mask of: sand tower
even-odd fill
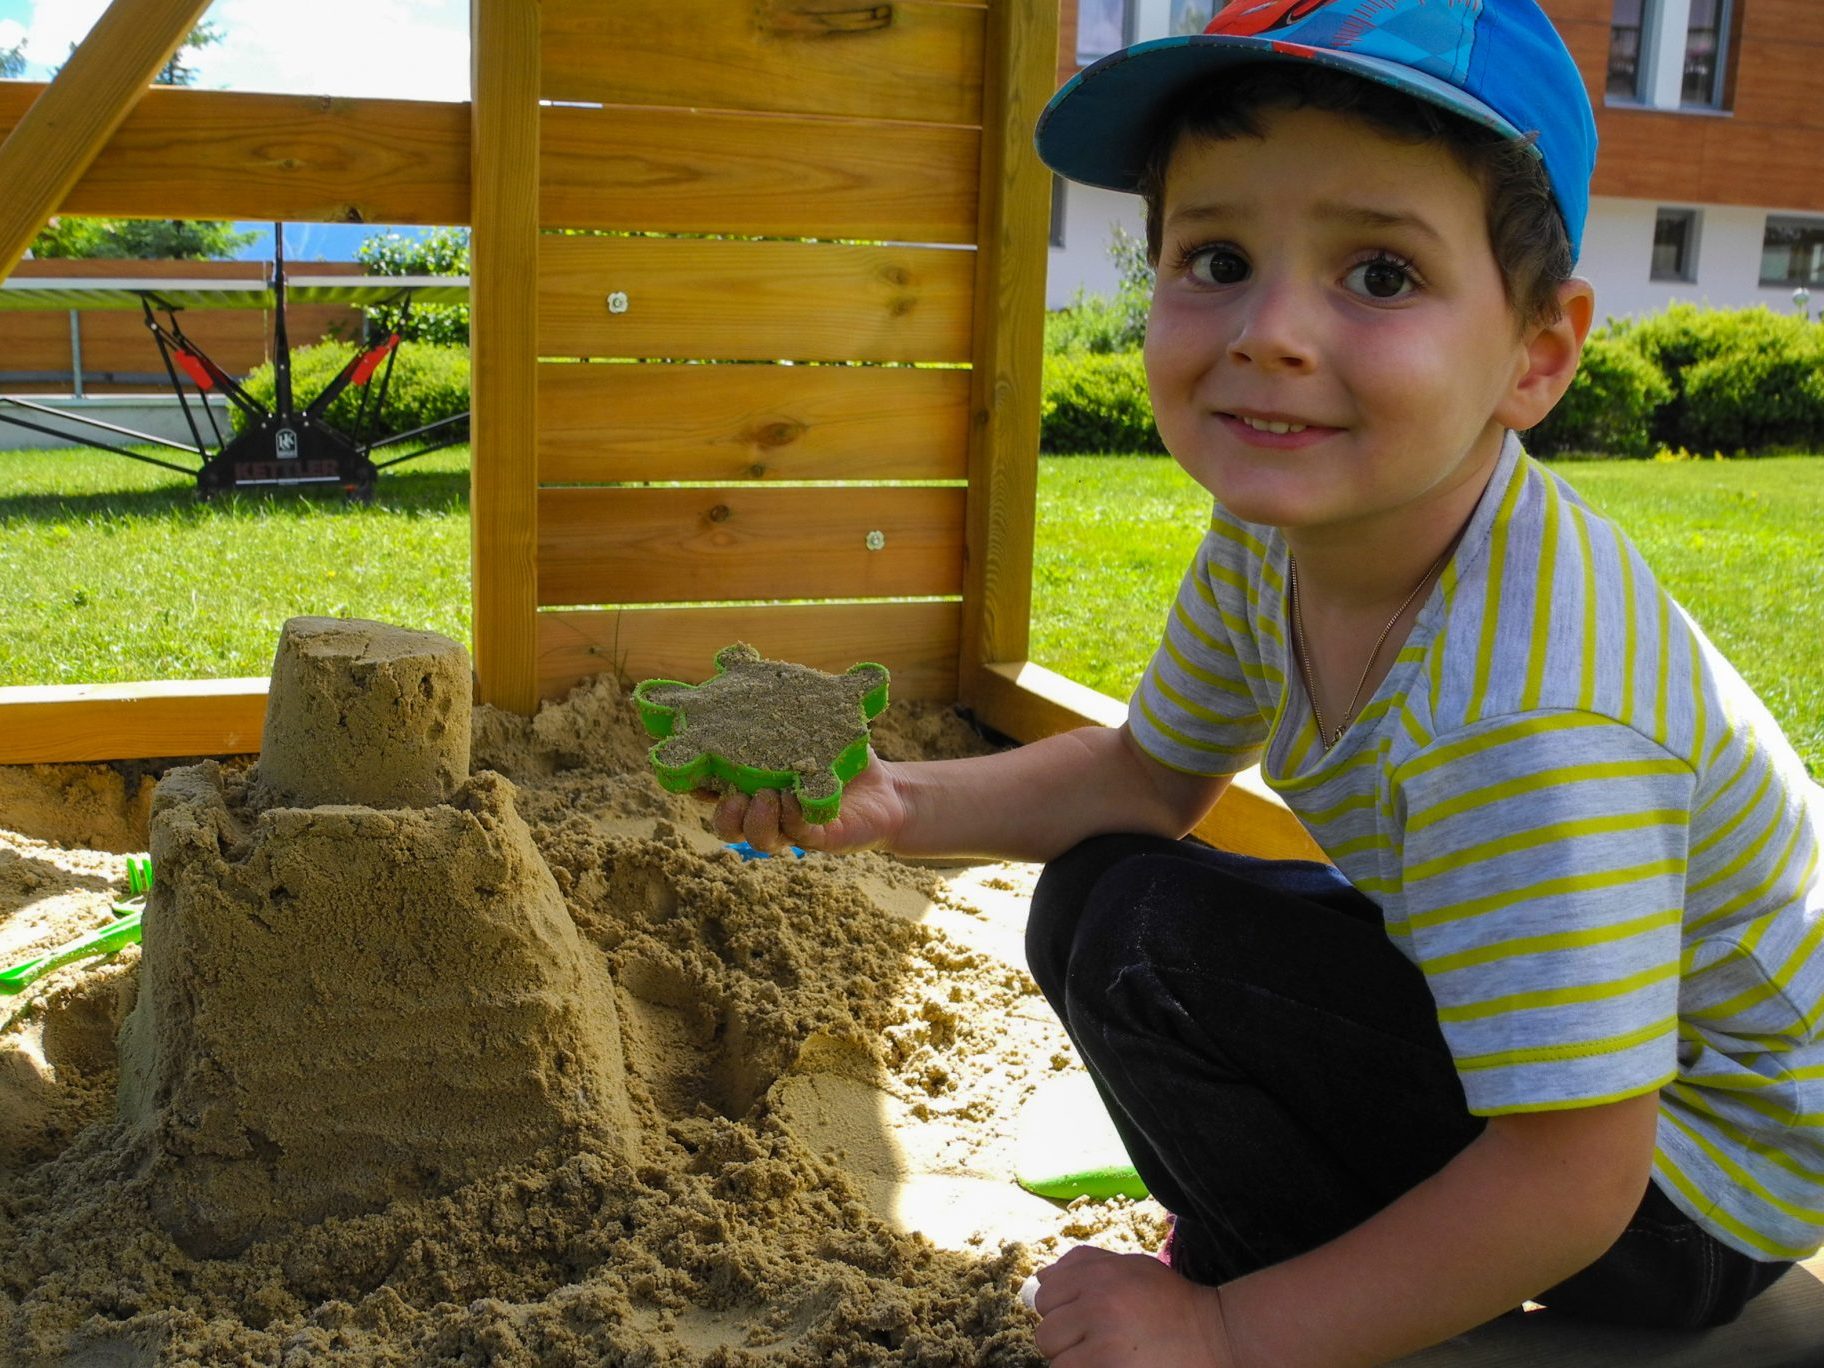
[[[153,1208],[179,1244],[195,1254],[224,1255],[291,1224],[377,1208],[393,1198],[445,1190],[503,1165],[589,1137],[596,1145],[630,1137],[611,984],[594,948],[583,943],[502,777],[469,773],[470,671],[466,651],[447,638],[364,622],[301,617],[286,623],[275,660],[262,755],[251,775],[233,776],[212,761],[169,773],[154,796],[151,842],[157,881],[146,915],[139,999],[122,1032],[121,1111],[149,1144]]]

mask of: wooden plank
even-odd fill
[[[918,0],[753,0],[739,4],[710,0],[542,0],[543,96],[550,100],[786,112],[969,124],[979,121],[983,12],[979,6]]]
[[[1024,743],[1083,726],[1119,726],[1126,717],[1126,705],[1028,661],[1024,662],[991,662],[978,671],[976,702],[971,706],[979,723]],[[1225,795],[1191,833],[1214,846],[1264,858],[1322,860],[1327,859],[1300,822],[1262,780],[1256,767],[1237,775]]]
[[[258,752],[264,722],[268,681],[262,677],[204,681],[0,688],[0,764],[54,763],[245,754]]]
[[[875,367],[605,365],[553,363],[539,367],[540,479],[542,483],[781,480],[961,479],[966,471],[970,377],[966,370]]]
[[[558,699],[587,677],[612,669],[627,683],[651,677],[698,681],[710,674],[717,649],[744,640],[769,657],[794,661],[836,673],[864,660],[886,664],[891,674],[890,695],[893,700],[950,701],[953,695],[961,607],[954,602],[847,605],[761,605],[726,608],[620,610],[600,612],[544,612],[539,615],[541,697]]]
[[[469,109],[466,104],[156,88],[147,93],[56,207],[58,212],[105,216],[431,224],[465,224],[469,213]],[[0,135],[15,126],[42,85],[0,81]]]
[[[537,312],[527,284],[538,270],[538,9],[515,0],[471,0],[473,127],[471,282],[472,391],[471,442],[472,625],[477,701],[526,714],[538,703],[536,619],[537,537]]]
[[[1784,1275],[1746,1307],[1740,1318],[1728,1325],[1700,1332],[1656,1331],[1591,1323],[1542,1310],[1503,1318],[1431,1349],[1398,1360],[1394,1368],[1813,1368],[1824,1359],[1824,1257],[1814,1257]]]
[[[742,599],[809,599],[954,595],[962,588],[962,489],[865,487],[797,489],[713,487],[678,489],[546,489],[538,499],[538,602],[542,605],[630,604]],[[879,550],[869,547],[879,533]]]
[[[71,189],[208,7],[209,0],[113,0],[58,74],[0,146],[0,183],[7,191],[0,203],[0,279],[8,275],[47,220],[57,212]]]
[[[540,355],[551,357],[830,361],[964,362],[970,360],[974,252],[950,249],[813,243],[548,236],[542,245],[537,276]],[[609,296],[625,294],[625,312],[611,312]]]
[[[552,107],[543,110],[541,147],[542,219],[544,226],[951,243],[975,241],[979,138],[971,128],[671,109]]]
[[[1031,131],[1048,93],[1057,19],[1056,0],[1004,0],[991,11],[983,128],[981,219],[975,289],[974,390],[963,649],[958,697],[971,703],[975,675],[985,661],[1024,660],[1028,652],[1051,176],[1033,150]]]

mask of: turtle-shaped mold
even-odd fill
[[[647,732],[662,740],[649,751],[650,763],[662,787],[675,793],[704,788],[752,794],[765,788],[793,791],[808,822],[823,824],[837,817],[844,785],[866,767],[869,757],[869,722],[887,706],[888,670],[878,663],[861,663],[836,676],[797,664],[763,658],[755,648],[739,642],[716,653],[716,674],[698,686],[659,678],[637,684],[632,694]]]

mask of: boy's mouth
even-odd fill
[[[1287,414],[1271,412],[1218,411],[1218,417],[1251,433],[1267,436],[1294,437],[1304,434],[1314,437],[1328,434],[1341,430],[1327,425],[1315,423]]]

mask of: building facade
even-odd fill
[[[1776,310],[1824,310],[1824,104],[1815,85],[1824,69],[1824,5],[1818,0],[1541,0],[1583,71],[1596,112],[1601,145],[1579,273],[1595,283],[1600,316],[1641,315],[1681,299],[1728,308],[1764,304]],[[1143,223],[1136,198],[1058,181],[1054,187],[1048,306],[1064,307],[1078,290],[1110,293],[1116,280],[1107,247],[1116,223],[1137,234]],[[1216,0],[1061,0],[1059,81],[1124,42],[1202,30]]]

